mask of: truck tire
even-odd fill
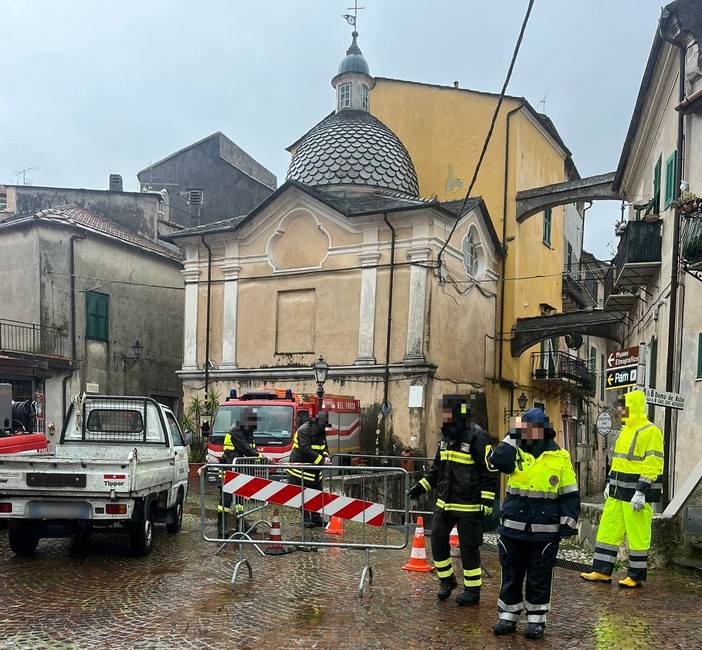
[[[17,555],[21,557],[28,557],[34,555],[40,539],[33,533],[31,524],[22,522],[17,526],[13,526],[9,528],[8,533],[9,544],[12,551]]]
[[[175,520],[166,524],[167,532],[173,534],[179,532],[182,526],[183,512],[183,497],[181,493],[179,493],[175,505],[171,509],[171,513]]]
[[[139,556],[147,556],[151,551],[153,547],[153,522],[150,514],[147,513],[143,521],[135,521],[130,524],[130,544],[133,554]]]

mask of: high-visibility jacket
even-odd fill
[[[232,427],[225,435],[223,442],[223,452],[219,463],[228,464],[232,464],[236,458],[250,457],[253,458],[261,458],[264,456],[257,450],[253,434],[238,427]],[[223,473],[220,469],[220,478],[223,478]]]
[[[301,463],[319,465],[324,464],[324,459],[330,456],[326,436],[325,429],[307,422],[298,428],[293,438],[293,446],[290,458],[290,463]],[[313,470],[302,470],[298,468],[286,468],[287,473],[308,482],[320,483],[322,472]]]
[[[491,449],[487,435],[483,429],[473,422],[466,427],[452,432],[448,435],[444,432],[438,446],[433,464],[419,482],[427,492],[436,489],[436,508],[457,516],[468,516],[481,514],[484,508],[492,508],[494,504],[495,494],[499,481],[499,473],[488,468],[485,458]]]
[[[502,442],[489,457],[490,464],[500,471],[509,475],[506,498],[501,508],[497,532],[505,536],[537,542],[548,542],[576,534],[576,526],[580,511],[580,499],[575,475],[569,453],[561,448],[552,440],[548,440],[544,451],[537,457],[517,447]]]
[[[658,480],[664,469],[664,460],[663,437],[660,429],[647,419],[645,411],[646,406],[645,395],[642,391],[635,390],[624,395],[625,404],[628,408],[628,417],[622,418],[623,426],[615,444],[609,476],[609,497],[629,502],[637,490],[644,493],[647,502],[659,502],[661,498],[662,485]]]

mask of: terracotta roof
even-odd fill
[[[52,222],[60,222],[75,225],[137,247],[178,261],[183,260],[181,255],[139,234],[121,226],[100,215],[75,204],[54,207],[29,215],[16,215],[0,221],[0,231],[17,225],[39,221]]]

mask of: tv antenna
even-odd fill
[[[34,166],[33,167],[25,168],[14,172],[14,175],[18,177],[21,175],[22,177],[22,185],[31,185],[31,181],[27,181],[26,174],[31,171],[39,168]]]
[[[549,89],[546,89],[544,95],[542,99],[537,105],[537,111],[539,110],[539,106],[543,106],[542,110],[541,111],[542,113],[546,113],[546,101],[549,95]]]
[[[358,0],[354,0],[354,7],[350,7],[346,10],[353,11],[353,14],[345,14],[341,17],[345,18],[349,25],[353,26],[355,31],[357,25],[357,21],[358,11],[364,9],[364,7],[358,7]]]

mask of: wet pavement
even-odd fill
[[[441,603],[434,596],[439,583],[434,573],[413,573],[400,570],[409,558],[410,549],[370,551],[374,582],[359,599],[358,588],[365,559],[363,551],[331,548],[263,558],[248,546],[245,553],[254,571],[252,580],[242,568],[233,591],[229,582],[239,553],[234,546],[215,556],[216,545],[201,540],[197,486],[193,486],[180,534],[170,535],[158,525],[152,554],[145,558],[131,557],[127,536],[95,535],[88,550],[79,555],[68,540],[41,540],[36,558],[17,558],[9,550],[6,531],[0,531],[0,649],[159,649],[186,648],[255,650],[272,647],[338,649],[520,648],[524,647],[618,649],[702,648],[702,577],[674,570],[656,570],[642,589],[624,591],[614,586],[585,583],[574,571],[555,569],[552,609],[543,641],[524,640],[522,620],[517,635],[498,638],[492,634],[500,574],[496,553],[484,551],[483,564],[492,577],[485,575],[480,606],[460,609],[451,599]],[[283,539],[299,534],[299,525],[285,518],[282,525]],[[329,536],[316,529],[317,538],[328,541]],[[454,558],[454,567],[460,576],[460,561]]]

